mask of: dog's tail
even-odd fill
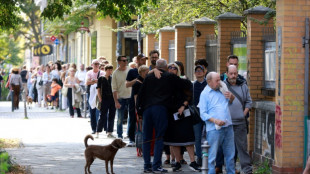
[[[94,140],[93,136],[91,135],[87,135],[84,139],[84,144],[87,149],[88,146],[87,141],[89,138],[93,140]]]

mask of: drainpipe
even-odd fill
[[[308,152],[307,153],[308,147],[308,129],[307,125],[308,119],[308,103],[309,89],[308,91],[309,83],[309,18],[306,18],[305,24],[306,26],[306,32],[304,40],[305,54],[305,82],[304,87],[305,85],[304,92],[304,168],[305,168],[307,160]]]

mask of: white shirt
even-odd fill
[[[84,85],[83,86],[85,85],[86,73],[87,73],[85,69],[84,71],[77,71],[75,75],[76,79],[77,77],[80,82],[80,85]]]

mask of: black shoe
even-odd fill
[[[177,161],[173,168],[173,172],[181,171],[181,164],[178,162]]]
[[[201,170],[196,162],[196,161],[192,162],[191,162],[189,166],[191,170],[200,172]]]
[[[187,164],[187,163],[183,158],[181,161],[180,159],[180,164]]]
[[[92,134],[95,134],[96,132],[97,131],[92,131]]]
[[[158,168],[154,170],[153,169],[153,173],[166,173],[169,171],[165,169],[164,169],[161,167]]]
[[[150,168],[146,168],[148,169],[144,169],[144,173],[153,173],[152,169]]]
[[[197,165],[201,167],[202,165],[202,158],[197,158],[196,163],[199,164]]]

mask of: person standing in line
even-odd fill
[[[112,88],[113,96],[115,104],[115,108],[117,109],[118,120],[117,121],[117,130],[118,138],[123,138],[123,124],[124,114],[125,108],[129,108],[128,106],[130,97],[131,95],[131,87],[126,88],[126,79],[128,72],[130,68],[127,65],[127,61],[128,61],[126,56],[118,56],[117,61],[119,65],[119,67],[113,72],[112,77]]]
[[[99,133],[103,130],[107,133],[107,137],[110,138],[114,138],[116,137],[112,134],[114,129],[114,122],[116,109],[115,107],[115,103],[113,97],[112,89],[111,85],[112,79],[111,75],[113,71],[113,66],[111,65],[106,65],[105,68],[105,75],[98,78],[97,91],[99,100],[101,103],[100,116],[98,121],[97,130],[97,137],[99,137]]]
[[[43,94],[43,72],[44,74],[42,66],[38,66],[37,68],[37,72],[33,75],[36,77],[36,83],[37,95],[38,103],[38,107],[41,107],[42,106]]]
[[[86,86],[90,86],[88,88],[90,89],[92,85],[96,85],[99,77],[104,76],[105,72],[104,71],[100,71],[99,68],[100,63],[99,62],[97,59],[94,59],[92,62],[92,67],[94,68],[86,73]],[[97,112],[99,118],[99,110],[98,112],[97,108],[93,108],[89,107],[90,109],[90,118],[91,124],[92,134],[95,134],[97,130]],[[89,95],[96,96],[95,94],[89,93]],[[91,100],[90,98],[89,101]]]
[[[28,95],[28,91],[27,82],[29,77],[29,73],[28,73],[26,65],[25,64],[22,68],[22,71],[20,73],[22,80],[23,85],[22,83],[22,85],[24,90],[25,90],[25,93],[23,97]]]
[[[161,167],[162,163],[162,154],[164,145],[163,142],[163,138],[167,128],[168,124],[168,117],[167,113],[174,107],[181,108],[183,104],[182,100],[173,100],[171,99],[180,97],[181,87],[182,86],[181,81],[179,77],[173,74],[167,72],[167,61],[163,59],[159,59],[156,63],[156,68],[163,73],[159,79],[152,73],[145,78],[141,88],[138,94],[136,106],[139,118],[143,120],[143,141],[143,145],[144,173],[164,173],[169,172]],[[150,152],[151,142],[153,138],[153,128],[155,128],[155,140],[154,157],[152,165],[151,163]]]
[[[150,70],[154,69],[156,66],[156,62],[159,58],[160,54],[158,50],[152,50],[151,52],[150,50],[149,56],[151,60],[151,64],[149,68],[150,68]]]
[[[1,93],[3,85],[4,85],[4,80],[2,74],[3,76],[2,71],[1,69],[0,74],[0,100],[1,102],[2,93]]]
[[[199,65],[195,67],[195,76],[197,80],[193,83],[193,92],[194,104],[197,108],[199,101],[199,100],[201,93],[207,84],[205,77],[206,72],[207,74],[207,69],[200,65]],[[199,166],[203,165],[202,164],[202,153],[201,146],[202,132],[204,123],[201,121],[193,125],[195,137],[195,147],[197,159],[196,161]]]
[[[83,90],[83,94],[86,90],[85,84],[86,74],[85,65],[83,64],[80,65],[80,69],[81,70],[77,71],[75,75],[78,80],[80,86]],[[82,104],[82,110],[84,107],[84,103],[83,101]],[[84,94],[83,96],[83,100],[84,102]]]
[[[47,95],[51,93],[51,88],[52,78],[51,69],[49,64],[47,64],[46,67],[46,72],[43,73],[43,78],[42,76],[43,84],[43,95],[44,107],[48,108],[47,101]]]
[[[73,91],[74,89],[72,88],[76,88],[76,84],[78,84],[78,81],[75,75],[76,70],[74,68],[70,68],[68,71],[69,73],[68,77],[66,77],[64,84],[64,86],[68,88],[67,95],[67,96],[69,103],[69,113],[72,119],[74,116],[73,102],[74,96],[72,95],[75,95]],[[76,107],[77,115],[78,118],[82,118],[81,112],[79,107]]]
[[[13,68],[12,70],[12,74],[10,78],[9,85],[11,90],[12,89],[14,91],[13,98],[13,108],[15,109],[19,109],[19,98],[20,92],[22,89],[22,81],[21,77],[19,73],[19,69],[17,68]]]
[[[224,164],[224,157],[222,147],[220,146],[217,153],[216,162],[216,174],[218,174],[222,173],[222,167]],[[229,55],[227,58],[226,67],[226,71],[228,68],[228,66],[233,65],[238,69],[238,57],[235,55]],[[237,78],[240,83],[242,83],[241,82],[246,84],[246,80],[242,75],[238,74]],[[223,73],[220,75],[221,81],[225,81],[227,78],[227,72]],[[236,151],[235,157],[235,161],[236,161],[238,152]],[[237,170],[236,169],[236,174],[238,174],[241,172]]]
[[[129,110],[128,129],[127,134],[129,138],[129,142],[127,146],[130,147],[134,146],[135,139],[136,121],[135,103],[134,98],[133,92],[131,92],[131,96],[129,100]],[[129,70],[126,79],[126,88],[130,88],[135,84],[138,79],[139,74],[138,72],[138,68],[141,66],[146,64],[146,60],[149,59],[143,54],[138,54],[137,57],[138,67]]]
[[[219,74],[215,72],[210,72],[207,76],[207,81],[208,85],[204,89],[201,94],[198,106],[200,110],[200,116],[202,120],[206,123],[207,139],[210,145],[208,161],[208,165],[209,169],[208,174],[215,174],[215,162],[218,149],[220,145],[222,146],[226,163],[226,170],[228,174],[235,174],[235,169],[234,160],[235,152],[234,135],[231,117],[228,104],[234,100],[234,97],[231,92],[227,91],[220,92],[221,83]]]
[[[249,110],[251,108],[252,102],[248,87],[244,81],[238,80],[238,71],[235,65],[228,65],[227,77],[225,81],[229,91],[233,93],[236,98],[229,106],[230,113],[232,117],[232,121],[233,125],[235,145],[237,150],[239,159],[243,173],[248,174],[253,174],[253,168],[251,164],[251,158],[247,150],[247,134],[246,117]]]

